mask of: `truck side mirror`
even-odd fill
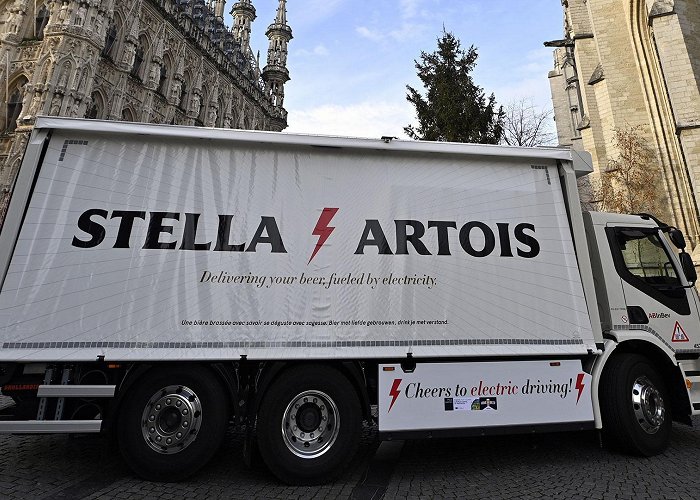
[[[682,252],[679,256],[683,270],[687,280],[692,284],[696,283],[698,276],[694,264],[690,255],[686,252]]]
[[[669,231],[668,235],[671,241],[678,249],[682,250],[686,248],[686,244],[683,233],[679,229],[674,228]]]

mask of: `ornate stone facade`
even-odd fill
[[[266,32],[270,41],[266,68],[261,72],[259,61],[250,48],[250,35],[256,12],[251,0],[240,0],[232,7],[234,26],[230,29],[222,22],[226,0],[0,0],[0,94],[3,103],[0,115],[0,188],[3,194],[1,205],[6,201],[36,116],[47,115],[217,127],[280,131],[287,127],[287,113],[283,107],[284,85],[290,78],[286,67],[287,45],[293,36],[286,20],[286,0],[278,0],[277,16]]]
[[[700,36],[700,3],[696,0],[562,0],[565,17],[565,39],[545,44],[559,48],[555,49],[555,69],[549,74],[560,144],[590,151],[597,172],[606,168],[610,159],[617,156],[612,139],[615,130],[639,126],[649,146],[655,151],[663,176],[662,181],[673,224],[684,230],[693,247],[695,261],[700,262],[700,233],[698,206],[700,202]]]

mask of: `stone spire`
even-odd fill
[[[251,26],[256,17],[256,12],[255,8],[252,4],[251,0],[241,0],[234,4],[231,13],[234,20],[234,24],[233,31],[236,39],[240,44],[244,51],[249,48],[250,44]]]
[[[288,51],[288,43],[293,38],[291,29],[287,23],[286,14],[286,0],[279,0],[275,21],[267,29],[266,35],[270,41],[268,50],[267,63],[262,76],[267,85],[271,102],[275,107],[282,108],[284,97],[284,84],[290,79],[288,70],[286,66]]]
[[[286,0],[280,0],[277,10],[275,22],[274,24],[285,26],[289,27],[287,26],[286,13]]]
[[[225,10],[225,0],[215,0],[214,9],[215,17],[223,19],[224,14]]]

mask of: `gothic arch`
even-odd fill
[[[26,99],[26,92],[24,88],[29,81],[27,77],[24,73],[20,73],[13,76],[10,80],[7,88],[8,93],[3,100],[2,113],[2,129],[6,132],[11,132],[15,130],[17,120],[21,115]]]
[[[84,95],[88,94],[90,90],[92,78],[92,71],[89,64],[85,64],[82,69],[82,71],[77,72],[73,87],[75,91],[76,90]]]
[[[152,50],[152,45],[148,33],[142,32],[139,36],[135,52],[134,61],[131,70],[131,75],[142,81],[147,73],[149,64],[151,58],[150,54]]]
[[[167,98],[171,80],[172,79],[173,63],[172,57],[169,52],[164,52],[160,71],[158,86],[158,92]]]
[[[689,217],[690,213],[698,215],[698,211],[692,191],[689,174],[683,156],[679,140],[675,133],[675,124],[671,108],[667,98],[668,94],[664,77],[654,39],[653,28],[649,15],[656,7],[666,8],[673,7],[673,0],[629,0],[629,17],[633,43],[640,70],[641,83],[649,113],[651,133],[654,139],[664,179],[664,186],[676,225],[681,227],[694,245],[698,244],[700,228],[696,217]]]
[[[54,72],[52,78],[54,85],[60,88],[69,89],[74,78],[74,70],[77,66],[76,61],[72,54],[59,60],[55,66]]]
[[[101,89],[98,89],[92,92],[91,103],[87,110],[86,114],[86,118],[95,119],[101,119],[104,117],[105,111],[107,108],[106,104],[108,102],[106,97]]]
[[[201,91],[200,108],[197,113],[197,120],[203,124],[206,124],[207,118],[208,109],[210,104],[211,86],[206,82],[205,82]]]
[[[44,36],[44,30],[49,22],[50,14],[50,10],[45,1],[40,0],[35,3],[35,10],[33,18],[34,23],[33,32],[34,38],[39,40],[43,40]]]
[[[181,88],[180,101],[178,104],[181,109],[186,113],[187,113],[189,105],[189,98],[191,90],[191,84],[192,80],[191,73],[187,69],[183,76]]]
[[[106,31],[105,40],[105,45],[102,51],[102,55],[114,61],[118,61],[121,53],[123,41],[123,30],[124,24],[123,17],[119,12],[115,11],[112,19]]]
[[[128,106],[122,109],[121,115],[121,119],[122,121],[133,122],[137,121],[135,112]]]
[[[219,128],[223,128],[224,126],[226,115],[228,114],[227,103],[225,96],[221,95],[218,100],[217,107],[218,114],[217,115],[215,126]]]
[[[46,53],[38,60],[35,66],[36,70],[33,75],[31,80],[33,85],[41,85],[45,84],[49,82],[49,74],[55,62],[53,58],[51,53]]]

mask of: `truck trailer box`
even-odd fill
[[[556,163],[569,154],[556,150],[535,150],[537,157],[497,156],[504,148],[483,147],[475,155],[408,143],[395,153],[379,141],[334,142],[269,134],[214,131],[45,119],[37,127],[51,129],[50,139],[34,171],[25,211],[8,216],[2,251],[11,254],[0,294],[0,359],[91,361],[103,356],[107,360],[262,359],[358,358],[402,356],[456,356],[585,354],[596,347]],[[13,237],[19,216],[23,221],[16,241]]]
[[[673,419],[688,423],[700,410],[700,299],[693,286],[697,277],[681,231],[649,215],[581,213],[576,178],[591,173],[590,156],[566,149],[510,147],[310,136],[39,117],[26,150],[0,237],[0,390],[15,402],[0,413],[0,432],[35,433],[115,432],[119,449],[136,473],[151,480],[183,480],[213,457],[231,421],[244,429],[246,457],[257,448],[266,465],[282,481],[295,484],[325,483],[340,474],[358,447],[363,421],[377,422],[381,439],[599,428],[607,444],[638,454],[654,455],[667,448]]]

